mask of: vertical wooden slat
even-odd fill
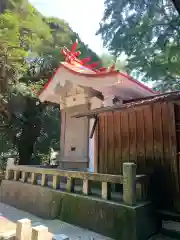
[[[119,174],[121,173],[120,171],[122,162],[121,164],[121,141],[120,124],[121,119],[120,117],[120,115],[121,117],[120,112],[114,112],[114,129],[113,127],[114,133],[114,152],[115,150],[114,157],[114,170],[113,174]]]
[[[105,150],[104,146],[105,146],[105,121],[104,123],[105,119],[104,114],[101,114],[99,118],[99,171],[100,173],[104,173],[105,157]]]
[[[175,104],[174,106],[175,112],[175,122],[176,134],[176,138],[177,152],[176,156],[177,154],[177,164],[178,168],[179,184],[177,185],[180,185],[180,175],[179,177],[180,169],[180,106],[179,104]]]
[[[154,135],[154,146],[155,158],[158,164],[161,164],[163,157],[163,142],[162,125],[162,118],[161,111],[162,113],[161,107],[162,109],[161,103],[156,103],[154,104],[153,105],[153,117]]]
[[[98,121],[95,129],[94,138],[94,172],[97,172],[95,173],[99,172],[99,153],[98,155],[99,151],[99,139],[100,141],[99,136],[100,136],[99,133],[99,122],[100,120],[98,116]]]
[[[107,145],[108,151],[106,161],[107,166],[106,173],[108,173],[112,174],[114,170],[114,135],[113,126],[114,128],[113,119],[113,114],[114,113],[110,112],[108,113],[107,114],[107,138],[106,142],[107,140]]]
[[[121,112],[118,113],[119,117],[119,122],[118,126],[119,130],[119,146],[120,156],[119,169],[119,173],[122,174],[123,170],[123,156],[122,151],[123,153],[122,142],[122,134],[121,130],[122,120],[121,115],[122,117]]]
[[[169,105],[165,102],[163,103],[162,104],[162,125],[163,141],[164,151],[163,162],[162,160],[164,175],[165,177],[164,182],[162,187],[164,186],[163,190],[166,201],[167,202],[172,203],[173,195],[173,184],[172,177],[171,161],[171,150],[170,131],[169,122],[170,116],[168,106]]]
[[[129,134],[130,138],[129,136],[130,142],[129,140],[130,152],[130,160],[131,162],[135,162],[136,164],[137,160],[137,154],[136,133],[136,114],[134,110],[130,110],[132,111],[129,111]]]
[[[164,160],[164,166],[165,164],[167,168],[169,166],[170,154],[170,141],[169,126],[169,122],[168,120],[170,116],[169,114],[168,107],[167,103],[165,102],[166,103],[162,103],[162,128],[163,138],[164,154],[163,158]],[[168,170],[170,170],[169,168]]]
[[[170,134],[171,158],[171,165],[172,175],[174,182],[176,191],[179,192],[180,192],[179,185],[179,175],[177,161],[177,155],[176,157],[177,151],[177,147],[176,134],[176,130],[175,115],[174,104],[172,103],[168,103],[169,112],[171,121],[169,122]]]
[[[102,163],[103,167],[103,173],[107,173],[109,172],[108,169],[108,153],[109,149],[108,142],[108,113],[105,113],[104,118],[104,162]]]
[[[129,133],[128,116],[128,111],[124,111],[126,112],[121,112],[121,133],[122,139],[121,137],[122,143],[122,161],[125,162],[129,162]]]
[[[115,173],[116,164],[115,163],[115,134],[114,136],[115,123],[114,112],[112,112],[112,125],[113,127],[111,133],[112,131],[112,174]]]
[[[153,165],[154,157],[154,150],[153,133],[153,120],[152,111],[152,107],[151,105],[149,106],[144,107],[144,119],[145,139],[146,157],[146,166],[149,167]]]
[[[173,201],[174,205],[174,207],[179,213],[180,209],[180,201],[179,203],[180,195],[180,106],[177,101],[174,105],[175,117],[175,123],[176,139],[176,155],[177,171],[177,180],[176,180],[178,188],[177,186],[176,190],[177,192],[175,196],[175,200]]]
[[[141,173],[144,169],[146,164],[145,161],[146,156],[145,147],[145,142],[144,125],[144,120],[143,107],[136,109],[136,116],[137,138],[137,168]]]

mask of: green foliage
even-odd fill
[[[103,65],[104,66],[108,68],[111,67],[114,63],[115,65],[115,69],[121,71],[121,72],[125,72],[127,69],[127,61],[121,58],[117,58],[111,55],[107,54],[103,54],[102,56],[101,54],[101,58]]]
[[[17,15],[11,12],[8,11],[3,14],[0,15],[0,72],[1,86],[0,90],[2,94],[6,93],[8,85],[8,84],[13,83],[17,78],[19,74],[22,74],[26,66],[24,63],[24,57],[26,56],[26,52],[22,47],[21,49],[19,38],[19,19]]]
[[[28,68],[28,65],[25,59],[28,55],[30,51],[35,51],[41,43],[42,39],[45,41],[52,41],[51,33],[49,28],[43,21],[41,17],[35,10],[31,5],[24,1],[25,2],[20,2],[25,5],[19,5],[19,9],[18,7],[19,1],[13,11],[8,10],[4,10],[2,14],[0,14],[0,92],[1,100],[0,105],[4,105],[4,99],[9,100],[9,94],[12,90],[13,85],[18,83],[18,79],[25,74]],[[10,9],[14,7],[15,1],[14,4],[10,5]],[[13,2],[10,0],[9,4]],[[5,109],[1,107],[3,110]]]
[[[103,19],[102,19],[98,33],[102,36],[104,43],[113,54],[119,55],[124,51],[128,57],[128,66],[131,70],[135,69],[145,75],[144,80],[149,81],[147,80],[159,81],[162,90],[166,90],[179,89],[180,72],[179,68],[180,52],[180,43],[179,39],[180,33],[180,19],[178,13],[170,0],[162,1],[158,0],[152,1],[135,0],[137,1],[127,0],[105,0],[105,10]]]
[[[0,4],[0,96],[6,100],[6,108],[1,108],[1,106],[4,102],[0,104],[0,116],[8,109],[10,118],[5,117],[1,122],[10,124],[2,129],[1,128],[0,144],[5,140],[7,144],[2,144],[0,147],[0,153],[8,153],[12,151],[18,151],[21,164],[31,164],[36,162],[32,162],[32,157],[33,153],[36,158],[39,156],[44,160],[48,159],[50,147],[58,151],[60,146],[60,111],[59,106],[49,106],[40,103],[36,97],[39,91],[52,75],[59,65],[64,59],[60,52],[64,46],[70,48],[77,37],[80,43],[79,49],[82,53],[82,57],[91,56],[93,61],[99,61],[99,57],[82,42],[77,34],[72,31],[68,24],[63,20],[55,18],[45,18],[25,0],[13,0],[5,1],[3,0]]]
[[[42,120],[43,120],[41,128],[41,133],[37,140],[36,144],[35,145],[35,152],[38,154],[45,153],[43,154],[48,154],[50,150],[50,147],[57,151],[59,150],[60,142],[60,115],[59,108],[56,106],[46,106],[46,108],[42,115]]]

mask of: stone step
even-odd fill
[[[180,239],[180,223],[175,221],[164,221],[163,220],[162,225],[161,233],[165,235],[173,238]]]
[[[168,236],[166,236],[162,234],[158,234],[154,236],[149,239],[150,240],[179,240],[176,238],[172,238]]]
[[[158,211],[157,212],[158,215],[162,220],[167,221],[173,221],[180,222],[180,214],[179,214],[175,212],[168,211],[162,210]]]

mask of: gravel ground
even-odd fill
[[[15,227],[14,223],[18,220],[25,218],[27,218],[31,220],[32,221],[32,225],[36,226],[37,225],[43,225],[48,227],[49,231],[50,232],[56,235],[61,234],[67,235],[70,239],[71,240],[113,240],[109,238],[98,234],[88,230],[77,227],[61,221],[59,220],[46,220],[42,219],[23,211],[17,210],[19,209],[14,208],[2,203],[0,203],[0,234],[1,234],[8,229],[8,231],[12,231]]]
[[[0,203],[0,236],[5,232],[10,232],[14,230],[16,226],[16,221],[20,219],[27,218],[31,220],[33,226],[40,225],[44,225],[48,227],[49,231],[50,232],[56,235],[61,234],[67,235],[70,239],[71,240],[114,240],[107,237],[98,234],[88,230],[74,226],[59,220],[45,220],[37,217],[29,213],[19,210],[15,208],[2,203]],[[171,238],[160,234],[155,236],[154,236],[148,240],[178,240],[173,238]]]

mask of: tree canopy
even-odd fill
[[[82,57],[89,55],[93,61],[100,61],[99,57],[85,44],[81,40],[78,35],[70,27],[68,23],[61,19],[53,18],[47,18],[43,16],[26,0],[4,0],[0,2],[0,118],[1,122],[0,135],[0,158],[2,153],[8,152],[13,150],[19,153],[20,160],[20,164],[30,164],[33,154],[37,156],[47,155],[51,147],[55,149],[59,149],[60,133],[60,111],[59,106],[49,105],[40,103],[37,98],[37,93],[49,79],[59,65],[63,58],[60,52],[63,46],[70,47],[77,38],[80,42],[79,49],[82,53]],[[6,146],[2,143],[6,141]]]
[[[157,0],[152,1],[136,0],[105,0],[105,12],[98,31],[97,34],[101,34],[105,46],[116,56],[120,55],[123,51],[127,54],[128,60],[128,68],[144,74],[144,80],[147,81],[152,80],[156,83],[155,86],[164,91],[176,89],[180,89],[180,70],[179,66],[180,54],[180,16],[173,3],[178,1],[173,1],[167,0],[163,1]]]
[[[121,57],[117,58],[114,56],[109,54],[105,54],[105,53],[101,55],[101,60],[103,64],[103,66],[108,68],[112,66],[113,64],[115,65],[115,69],[122,72],[126,72],[127,70],[127,64],[128,64],[126,60]]]

